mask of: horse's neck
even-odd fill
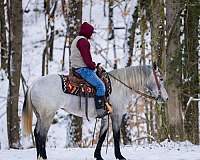
[[[138,66],[136,67],[129,67],[121,69],[114,70],[110,72],[114,77],[116,77],[117,78],[113,80],[116,81],[113,83],[119,83],[123,82],[125,84],[130,87],[134,89],[143,91],[148,79],[148,74],[151,74],[146,71],[147,69],[147,67],[143,66]],[[122,82],[117,81],[116,79],[118,79]],[[122,83],[121,85],[123,85]]]

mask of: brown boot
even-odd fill
[[[103,96],[95,96],[94,101],[95,99],[95,105],[97,114],[97,118],[102,118],[107,115],[109,114],[105,109],[105,97]]]

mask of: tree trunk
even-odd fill
[[[68,28],[69,34],[68,32],[69,38],[69,45],[70,47],[73,40],[78,34],[79,28],[82,22],[82,0],[78,0],[74,1],[75,0],[69,0],[68,3],[69,7],[68,10]],[[71,147],[74,146],[81,146],[82,138],[82,125],[83,121],[82,118],[72,115],[70,115],[71,123],[71,130],[66,132],[69,132],[71,141],[70,144],[66,145]],[[69,55],[71,55],[71,51],[69,49]],[[69,62],[69,63],[71,67],[71,62]]]
[[[149,17],[151,29],[151,49],[152,61],[156,63],[162,71],[166,72],[164,67],[165,61],[165,57],[166,55],[164,54],[165,48],[164,41],[165,43],[164,24],[165,19],[164,10],[164,1],[162,0],[152,0],[151,3],[151,7],[150,11],[152,16]],[[156,114],[155,112],[156,119],[157,140],[162,141],[167,138],[168,138],[168,125],[166,117],[167,113],[166,106],[164,105],[160,106],[162,105],[155,104],[155,108]]]
[[[48,19],[49,37],[49,41],[48,39],[49,43],[49,60],[52,61],[53,61],[53,53],[54,43],[55,27],[54,28],[55,22],[55,13],[57,6],[58,1],[56,0],[54,1],[52,1],[51,7],[49,12],[48,15],[49,18]]]
[[[165,47],[164,44],[165,35],[164,34],[164,23],[165,19],[164,12],[164,1],[162,0],[155,0],[151,1],[151,12],[152,16],[150,17],[151,31],[151,40],[152,46],[151,50],[152,54],[152,58],[153,62],[156,62],[159,67],[163,67],[162,64],[163,59],[162,55],[164,52]],[[154,13],[158,13],[159,14],[154,14]]]
[[[55,17],[55,13],[57,6],[58,1],[57,0],[53,1],[49,0],[44,0],[45,19],[46,35],[46,45],[43,52],[42,61],[42,76],[48,74],[48,63],[49,59],[51,62],[53,59],[53,55],[54,39],[55,29],[54,31]]]
[[[185,45],[184,64],[183,62],[184,68],[184,79],[185,79],[189,80],[184,83],[183,84],[183,104],[185,104],[186,105],[189,98],[188,96],[192,96],[193,97],[198,98],[199,91],[199,82],[198,63],[199,59],[198,52],[198,47],[199,45],[198,40],[199,30],[198,32],[199,24],[199,17],[200,15],[199,6],[192,6],[188,5],[186,13],[184,23],[185,21]],[[196,102],[191,102],[189,107],[184,106],[185,110],[185,115],[184,124],[187,140],[188,140],[195,144],[199,144],[199,115],[198,102],[194,101]],[[189,3],[195,3],[198,1],[194,0],[189,0]]]
[[[170,33],[168,38],[166,52],[166,62],[165,66],[167,66],[166,78],[167,84],[167,89],[169,97],[169,99],[167,105],[167,111],[169,126],[169,135],[172,140],[183,140],[184,134],[183,124],[182,109],[181,99],[180,92],[181,76],[181,62],[180,41],[180,15],[176,14],[180,12],[180,3],[176,3],[178,2],[174,0],[169,0],[167,1],[166,2],[166,14],[167,32],[165,33]]]
[[[109,4],[108,8],[109,6],[108,10],[109,9],[108,13],[109,11],[108,22],[108,32],[109,36],[108,34],[108,40],[112,40],[114,37],[114,28],[113,13],[113,7],[114,1],[113,0],[109,0],[108,2]]]
[[[67,25],[68,21],[68,19],[67,21],[68,17],[67,19],[68,15],[67,13],[68,9],[66,0],[62,0],[61,3],[62,1],[62,11],[66,25]],[[66,46],[68,38],[68,35],[66,35],[64,42],[63,52],[62,61],[62,71],[64,71],[65,67],[65,58]],[[68,32],[68,28],[66,26],[66,34]]]
[[[129,32],[128,41],[128,48],[129,46],[128,53],[128,58],[127,67],[132,65],[133,49],[134,48],[135,32],[137,26],[138,14],[138,8],[136,5],[135,10],[132,16],[132,20],[131,24],[132,22],[131,26],[128,31]]]
[[[0,0],[0,47],[1,61],[0,68],[5,69],[7,69],[7,65],[8,53],[7,47],[6,34],[6,30],[5,15],[4,0]]]
[[[141,37],[141,54],[140,61],[140,65],[144,65],[146,64],[145,53],[145,33],[147,29],[146,13],[145,5],[145,1],[144,0],[140,0],[140,19],[141,17],[140,21],[140,25]]]
[[[22,51],[22,36],[23,18],[22,1],[19,1],[12,0],[8,1],[8,11],[9,31],[9,63],[8,67],[9,81],[9,89],[7,101],[7,120],[8,136],[9,144],[10,148],[19,148],[20,143],[19,138],[19,127],[18,106],[19,93],[20,79],[21,71]]]
[[[123,142],[124,145],[128,145],[132,144],[132,142],[131,135],[132,137],[131,133],[130,128],[131,130],[129,122],[131,117],[130,114],[131,113],[127,113],[123,116],[122,120],[121,129],[122,134]]]
[[[69,46],[71,46],[71,44],[74,39],[78,34],[79,28],[82,22],[82,0],[78,0],[74,1],[75,0],[69,0],[68,3],[68,24],[69,40]],[[71,51],[69,49],[69,55],[71,55]],[[71,63],[70,61],[70,65],[71,67]]]
[[[109,0],[108,3],[109,3],[108,8],[109,12],[108,10],[108,16],[109,14],[108,19],[108,39],[109,41],[113,40],[113,47],[114,63],[113,68],[116,69],[117,69],[117,59],[116,46],[115,35],[114,26],[113,15],[114,11],[113,7],[114,3],[114,0]]]

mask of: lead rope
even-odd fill
[[[109,137],[109,120],[110,114],[108,114],[108,128],[107,132],[108,132],[107,136],[107,140],[106,151],[106,155],[108,151],[108,147]]]
[[[96,119],[94,129],[93,133],[92,146],[93,148],[94,139],[95,133],[97,122],[97,117]]]

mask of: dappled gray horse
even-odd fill
[[[70,113],[76,115],[80,117],[85,117],[85,107],[80,108],[79,106],[80,100],[78,96],[63,93],[62,87],[61,80],[59,75],[49,75],[40,78],[32,84],[28,90],[26,96],[24,103],[23,110],[23,123],[24,133],[29,136],[32,131],[32,110],[33,110],[37,118],[36,126],[34,132],[35,139],[37,152],[37,156],[38,160],[42,160],[47,159],[46,152],[46,147],[45,149],[47,134],[49,129],[56,111],[61,108]],[[117,69],[109,72],[112,86],[112,92],[110,96],[110,101],[113,107],[113,112],[111,115],[112,124],[114,139],[114,147],[116,159],[125,160],[120,151],[120,127],[122,119],[123,114],[127,113],[127,107],[132,98],[130,97],[138,91],[142,93],[149,93],[153,97],[158,100],[162,101],[166,101],[168,97],[166,90],[164,86],[162,76],[157,67],[152,68],[151,66],[136,66],[134,67],[129,67],[121,69]],[[108,121],[106,116],[103,120],[102,118],[100,133],[98,142],[95,150],[94,157],[98,160],[104,160],[101,156],[101,149],[103,142],[105,139],[108,128]],[[93,98],[88,98],[88,104],[89,108],[88,115],[91,119],[96,117],[96,111]],[[85,103],[82,100],[81,103]]]

